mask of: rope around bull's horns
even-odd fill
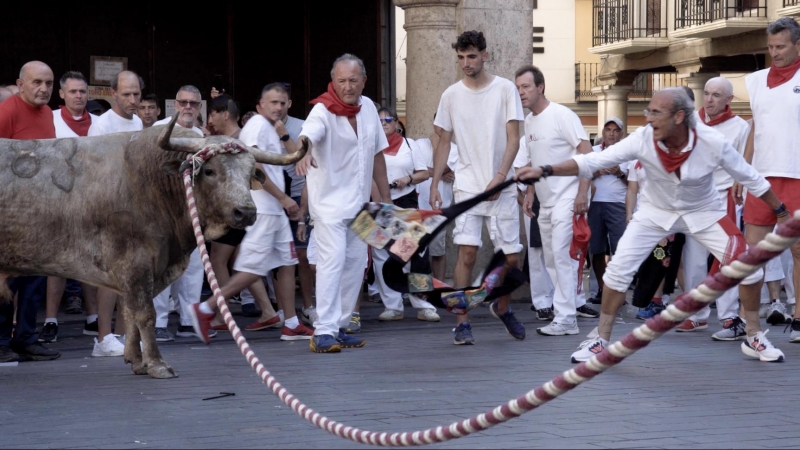
[[[659,315],[652,318],[590,360],[580,364],[520,397],[480,415],[444,426],[440,426],[422,431],[390,433],[361,430],[329,419],[305,405],[278,382],[262,364],[252,350],[234,320],[220,290],[208,256],[196,209],[191,182],[191,171],[187,170],[183,175],[187,199],[195,235],[209,283],[220,311],[241,352],[269,389],[285,404],[301,417],[331,434],[363,444],[386,446],[407,446],[424,445],[447,441],[484,430],[533,410],[603,372],[650,343],[714,300],[789,247],[800,237],[800,211],[795,212],[794,217],[779,226],[776,231],[748,250],[714,276],[707,277],[697,288],[681,295]]]

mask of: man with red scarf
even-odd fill
[[[344,333],[360,293],[363,274],[361,270],[367,258],[367,245],[349,228],[349,224],[369,199],[373,179],[377,185],[384,203],[391,203],[383,150],[389,146],[373,101],[362,95],[366,79],[366,70],[362,60],[351,54],[344,54],[335,60],[331,72],[331,81],[326,92],[311,102],[315,105],[303,125],[300,138],[306,137],[312,146],[308,155],[296,165],[297,175],[307,175],[310,214],[313,221],[318,254],[317,261],[316,286],[318,320],[314,323],[315,333],[309,348],[316,353],[339,352],[343,348],[363,347],[365,340]]]
[[[45,63],[38,61],[30,61],[22,67],[17,84],[20,92],[0,104],[0,138],[19,140],[48,139],[56,138],[51,109],[47,106],[52,93],[54,78],[51,68]],[[37,313],[45,294],[46,277],[23,276],[8,280],[9,289],[17,295],[16,328],[13,324],[15,311],[14,302],[0,300],[0,363],[18,361],[37,361],[57,359],[61,353],[38,344],[36,332],[36,321]],[[13,151],[8,145],[4,150],[8,152]]]
[[[771,67],[748,75],[745,79],[750,98],[753,120],[752,130],[744,154],[745,158],[762,175],[767,178],[777,195],[784,200],[790,213],[800,209],[800,154],[797,149],[800,144],[800,67],[800,24],[792,18],[780,18],[767,27],[767,47],[772,60]],[[752,245],[772,231],[776,222],[769,205],[748,195],[744,210],[747,242]],[[794,264],[792,279],[795,292],[800,288],[800,242],[791,247]],[[800,312],[796,308],[791,326],[790,342],[800,342]],[[783,305],[779,303],[771,306],[784,310]],[[735,191],[741,199],[741,186]]]
[[[637,158],[645,169],[648,179],[642,190],[640,205],[619,242],[615,256],[608,265],[605,273],[601,315],[598,327],[572,356],[572,362],[586,361],[608,347],[616,315],[625,300],[625,294],[636,271],[658,243],[670,234],[682,233],[693,236],[725,265],[746,249],[741,232],[726,214],[723,200],[715,186],[713,171],[720,166],[751,193],[766,202],[780,221],[786,220],[788,213],[765,179],[753,169],[719,132],[695,123],[694,104],[682,88],[668,88],[655,94],[645,112],[648,124],[621,142],[601,152],[579,155],[558,165],[522,168],[516,178],[523,180],[551,176],[580,176],[588,179],[596,172]],[[739,293],[745,315],[747,336],[741,347],[744,354],[767,362],[779,362],[784,360],[784,354],[771,344],[761,329],[758,314],[762,271],[758,270],[740,282]]]

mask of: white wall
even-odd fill
[[[566,0],[538,0],[538,9],[533,11],[533,27],[544,27],[544,33],[534,33],[534,36],[544,36],[544,43],[534,43],[534,46],[544,46],[544,54],[533,54],[533,63],[544,72],[547,98],[558,103],[573,103],[575,99],[575,78],[574,65],[576,61],[575,48],[575,2]]]
[[[396,56],[396,94],[398,103],[406,101],[406,66],[405,62],[407,46],[405,40],[406,36],[406,32],[403,27],[404,23],[404,9],[395,6],[396,27],[395,42],[397,55]]]

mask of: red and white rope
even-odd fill
[[[528,412],[571,390],[617,364],[679,324],[696,312],[788,248],[800,237],[800,211],[761,241],[715,275],[707,277],[700,286],[680,296],[660,314],[649,320],[587,362],[582,363],[523,395],[491,410],[474,417],[447,425],[414,432],[376,432],[358,429],[329,419],[305,405],[278,382],[261,363],[252,350],[236,324],[221,293],[207,253],[193,196],[191,171],[187,170],[183,176],[193,227],[207,276],[218,306],[241,352],[265,384],[285,404],[301,417],[318,427],[339,437],[364,444],[387,446],[405,446],[426,445],[451,440],[484,430]],[[195,161],[203,161],[216,154],[235,150],[217,146],[212,149],[207,148],[195,155]],[[244,149],[236,147],[237,152]]]

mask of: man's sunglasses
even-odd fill
[[[190,106],[193,108],[199,108],[202,102],[196,101],[180,100],[176,100],[176,101],[181,107],[185,107]]]

